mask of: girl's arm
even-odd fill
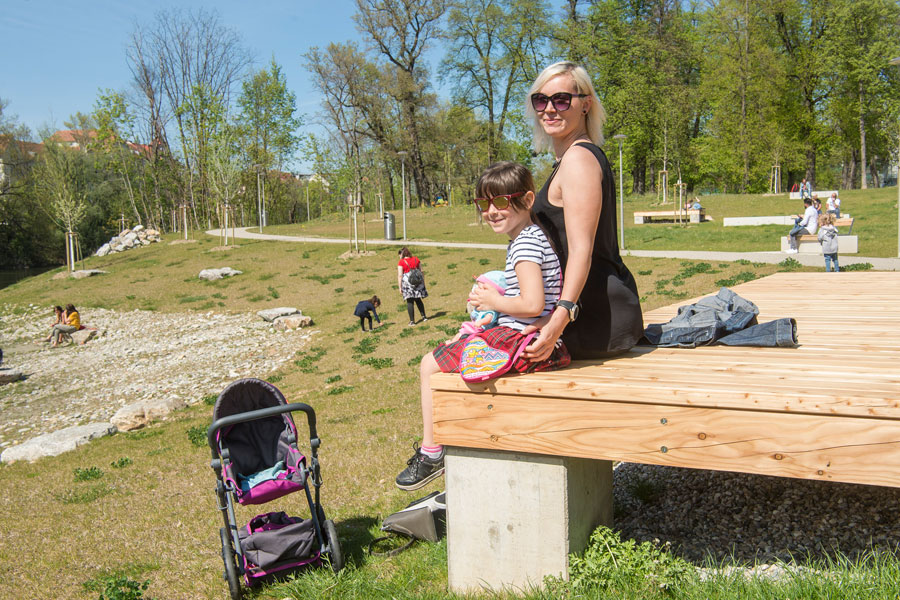
[[[569,149],[557,177],[560,182],[568,244],[568,260],[563,277],[563,286],[560,299],[576,302],[582,292],[591,266],[593,245],[602,207],[602,169],[593,154],[583,147],[577,146]],[[522,356],[534,362],[543,360],[550,356],[558,339],[569,322],[567,310],[554,310],[545,322],[528,326],[526,333],[540,326],[540,334],[532,344],[527,347]]]
[[[545,307],[545,296],[540,264],[526,260],[521,260],[516,263],[514,268],[519,282],[520,296],[502,296],[495,288],[480,283],[470,296],[470,301],[479,310],[493,310],[517,318],[527,318],[539,316]]]
[[[403,267],[399,265],[398,264],[397,271],[397,278],[398,290],[402,295],[402,290],[401,285],[403,273]]]

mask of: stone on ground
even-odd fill
[[[312,326],[313,324],[311,317],[300,314],[293,314],[293,315],[277,317],[274,321],[274,325],[275,329],[280,330],[295,329]]]
[[[95,338],[98,333],[96,329],[86,328],[72,333],[70,336],[74,344],[83,345],[88,341]]]
[[[11,463],[20,460],[34,461],[40,458],[48,456],[55,456],[73,450],[79,446],[93,439],[116,433],[116,427],[110,423],[93,423],[93,424],[74,426],[48,433],[29,440],[23,443],[6,449],[0,455],[0,462]]]
[[[24,378],[24,373],[20,370],[16,368],[10,367],[4,367],[0,369],[0,384],[4,384],[14,382],[20,380]]]
[[[143,427],[155,420],[165,417],[174,411],[185,407],[186,403],[178,398],[166,397],[157,399],[144,400],[125,406],[118,410],[111,419],[112,424],[122,431],[129,431]]]
[[[205,269],[200,272],[198,276],[201,279],[212,281],[240,274],[243,272],[230,268],[232,267],[223,267],[216,269]]]
[[[273,308],[261,310],[256,313],[259,316],[264,320],[268,322],[273,322],[278,318],[284,316],[300,315],[302,313],[299,309],[291,307],[280,307],[276,308]]]

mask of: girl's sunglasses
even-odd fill
[[[583,98],[588,96],[588,94],[574,94],[566,92],[559,92],[550,96],[540,93],[535,93],[531,95],[531,102],[535,111],[542,112],[547,109],[548,103],[552,103],[556,111],[561,112],[568,110],[571,106],[571,102],[573,97]]]
[[[511,194],[504,194],[488,198],[475,198],[474,200],[481,212],[486,212],[492,203],[497,210],[507,209],[510,205],[511,199],[524,195],[527,192],[518,192]]]

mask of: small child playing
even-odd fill
[[[840,272],[838,261],[838,232],[835,224],[835,214],[827,212],[819,216],[818,221],[819,228],[817,234],[818,240],[822,246],[825,262],[826,272],[831,272],[833,263],[834,272]]]
[[[499,162],[488,167],[477,181],[475,201],[484,219],[495,232],[507,235],[511,241],[507,251],[505,271],[506,289],[502,295],[494,286],[479,282],[470,294],[469,301],[478,311],[496,311],[500,314],[497,325],[480,334],[493,348],[503,348],[511,352],[524,340],[523,330],[531,323],[553,311],[560,296],[562,283],[559,259],[542,230],[533,223],[530,211],[535,198],[532,174],[524,167],[514,162]],[[467,339],[463,338],[440,346],[422,358],[420,366],[420,384],[423,425],[422,446],[414,444],[415,454],[407,462],[407,468],[398,475],[395,482],[400,489],[417,490],[444,472],[444,452],[442,446],[435,444],[432,417],[432,394],[429,377],[438,372],[459,372],[461,355]],[[567,366],[571,359],[565,345],[560,342],[548,359],[534,363],[520,357],[512,366],[511,371],[520,373],[549,370]]]
[[[368,319],[369,331],[373,330],[373,316],[380,326],[381,322],[376,310],[381,304],[380,299],[374,294],[373,297],[369,299],[361,301],[357,304],[354,313],[355,316],[359,317],[362,331],[366,332],[365,321]]]

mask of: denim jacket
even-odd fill
[[[704,298],[694,304],[679,307],[678,314],[667,323],[650,325],[645,329],[642,343],[665,347],[692,347],[717,343],[729,345],[775,347],[792,347],[797,345],[796,324],[795,319],[785,318],[761,324],[757,320],[759,311],[756,305],[738,295],[726,287],[722,287],[716,295]]]

